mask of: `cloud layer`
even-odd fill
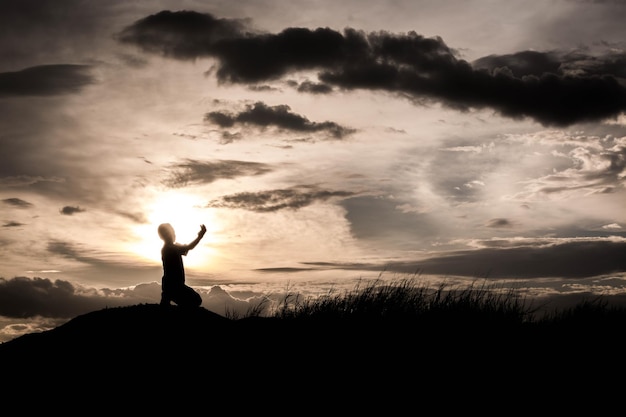
[[[589,57],[582,54],[562,57],[556,54],[527,51],[505,56],[493,55],[477,60],[475,65],[457,57],[457,53],[439,37],[427,38],[414,32],[396,34],[384,31],[367,33],[349,28],[339,32],[326,28],[288,28],[276,34],[253,32],[241,20],[218,19],[211,15],[188,11],[163,11],[138,21],[124,29],[118,36],[120,41],[137,45],[144,50],[183,60],[211,57],[218,61],[217,76],[222,82],[239,83],[256,83],[280,78],[295,71],[316,71],[319,81],[330,86],[348,90],[358,89],[381,90],[409,97],[416,102],[437,101],[461,111],[489,108],[504,116],[515,118],[531,118],[546,126],[566,126],[576,123],[615,118],[626,109],[626,88],[623,83],[624,70],[621,64],[625,59],[623,54]]]
[[[76,93],[86,86],[95,82],[95,78],[90,73],[90,66],[82,65],[56,64],[54,65],[48,65],[32,67],[13,72],[8,72],[0,73],[0,97],[5,96],[45,96],[69,94]]]

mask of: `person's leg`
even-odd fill
[[[170,297],[164,292],[161,293],[161,298],[160,305],[163,306],[169,306],[171,301]]]
[[[186,285],[181,291],[179,299],[180,302],[176,303],[180,306],[187,307],[198,307],[201,305],[202,301],[200,294],[190,287]]]
[[[171,290],[171,284],[169,283],[169,279],[165,274],[162,278],[161,286],[162,288],[160,305],[163,306],[169,306],[171,301],[172,301]]]

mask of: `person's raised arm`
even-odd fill
[[[200,226],[200,230],[198,233],[197,237],[191,242],[187,245],[187,250],[191,250],[191,249],[195,248],[205,234],[206,232],[206,228],[204,224],[203,224],[201,225]]]

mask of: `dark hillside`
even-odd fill
[[[622,386],[611,382],[626,369],[621,358],[625,346],[619,333],[625,321],[617,319],[585,322],[571,318],[558,327],[555,323],[533,324],[494,321],[450,315],[420,320],[327,317],[273,318],[251,317],[233,320],[203,309],[184,310],[174,306],[163,308],[155,303],[126,307],[110,308],[82,315],[53,330],[23,336],[0,346],[4,393],[74,396],[96,402],[110,396],[132,398],[135,406],[159,409],[161,403],[168,404],[190,396],[225,401],[241,410],[269,401],[319,410],[344,408],[347,412],[379,410],[393,416],[409,406],[416,407],[422,400],[452,409],[489,409],[505,403],[516,403],[519,410],[556,398],[556,390],[567,396],[588,395],[599,390],[608,395]],[[45,410],[65,410],[68,402],[51,400]],[[475,396],[490,396],[489,404],[476,404]],[[178,405],[194,408],[193,403]]]
[[[168,339],[186,345],[204,340],[211,331],[222,331],[227,326],[232,324],[230,320],[203,308],[186,311],[173,306],[165,309],[157,304],[143,304],[126,307],[108,308],[79,316],[56,328],[45,332],[28,334],[1,345],[0,349],[15,354],[31,354],[41,350],[43,346],[61,356],[84,355],[86,351],[111,355],[123,354],[129,349],[148,352],[154,349],[159,350]]]

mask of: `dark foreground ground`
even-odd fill
[[[459,318],[434,323],[373,320],[291,320],[253,317],[231,320],[202,308],[188,311],[173,306],[164,309],[155,303],[95,311],[78,317],[51,331],[26,335],[0,345],[0,361],[2,368],[2,394],[4,403],[14,403],[23,414],[77,411],[89,415],[164,413],[222,415],[243,415],[252,412],[297,415],[383,414],[387,416],[404,415],[464,415],[471,413],[507,415],[561,415],[588,412],[597,417],[618,403],[623,411],[622,400],[626,394],[626,353],[622,321],[594,322],[555,326],[512,326],[500,323],[473,323]]]

